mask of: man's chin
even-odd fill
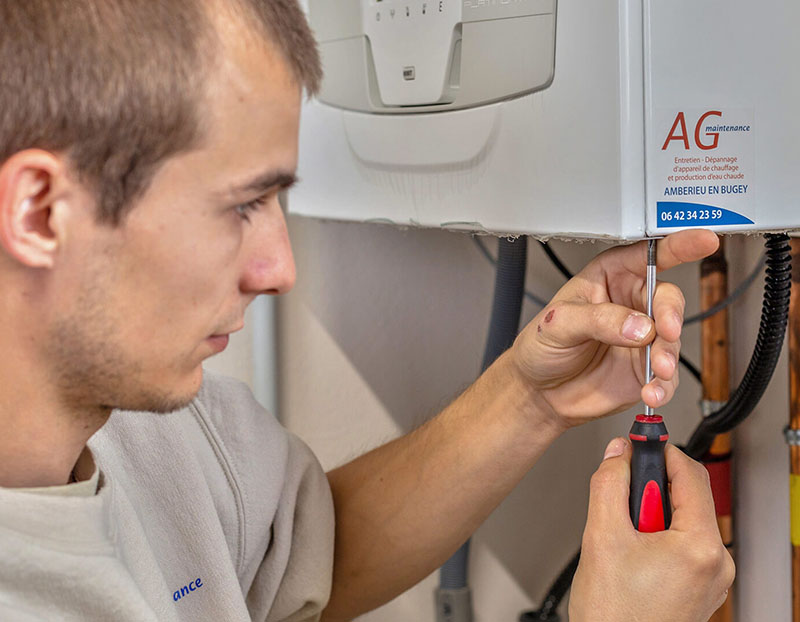
[[[142,388],[134,394],[129,394],[119,399],[119,403],[115,405],[113,409],[129,411],[142,411],[165,414],[180,410],[188,406],[197,395],[202,385],[203,374],[202,367],[198,366],[197,370],[189,380],[171,385],[155,384]]]

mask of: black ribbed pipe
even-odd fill
[[[527,261],[527,237],[522,236],[514,240],[503,238],[499,240],[493,304],[487,341],[485,346],[482,368],[483,372],[504,352],[512,345],[518,333],[524,294],[525,276]],[[470,544],[469,539],[440,569],[440,589],[459,589],[467,586],[467,570]]]
[[[703,419],[692,435],[685,448],[687,455],[699,460],[710,448],[716,435],[730,431],[745,419],[759,402],[771,379],[781,351],[787,326],[791,284],[791,251],[788,234],[766,234],[766,276],[761,318],[756,344],[748,367],[741,382],[731,398],[722,408]]]

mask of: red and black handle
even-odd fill
[[[671,510],[664,452],[666,443],[669,438],[662,416],[637,415],[629,435],[633,449],[631,468],[630,514],[634,525],[640,532],[651,533],[668,529],[671,522]]]

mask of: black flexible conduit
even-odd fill
[[[710,448],[715,435],[729,431],[741,423],[753,410],[761,398],[771,379],[781,351],[787,326],[791,284],[791,252],[788,234],[766,234],[766,275],[760,327],[751,360],[740,384],[728,402],[721,408],[704,419],[695,430],[685,448],[687,454],[696,459],[701,458]]]
[[[522,236],[514,240],[500,237],[499,242],[494,294],[488,338],[485,346],[482,368],[483,372],[504,352],[512,345],[519,331],[519,327],[525,288],[525,276],[527,261],[527,236]],[[460,590],[467,587],[467,568],[470,543],[469,539],[440,569],[440,591],[451,590]],[[447,608],[437,597],[437,619],[441,621],[466,622],[452,615],[452,611],[442,611]]]
[[[754,351],[743,379],[731,398],[721,409],[703,420],[694,431],[684,451],[695,460],[699,459],[708,451],[716,434],[727,432],[734,428],[750,414],[762,396],[771,378],[781,351],[787,324],[791,285],[791,251],[788,234],[766,234],[766,263],[767,267],[761,321]],[[543,601],[547,605],[534,612],[523,613],[520,617],[520,622],[543,621],[558,622],[559,618],[555,612],[566,592],[563,588],[564,583],[571,585],[580,557],[580,549],[563,570]],[[525,617],[537,615],[541,617]]]

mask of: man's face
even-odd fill
[[[95,223],[87,217],[62,257],[60,286],[56,298],[61,306],[49,329],[48,363],[68,402],[81,407],[106,406],[127,409],[169,411],[186,404],[196,393],[202,381],[202,361],[225,348],[228,333],[241,329],[246,306],[260,293],[285,294],[294,284],[295,270],[283,214],[277,200],[278,191],[291,182],[296,166],[301,90],[278,53],[254,44],[255,35],[232,46],[210,77],[210,102],[204,107],[206,136],[197,150],[175,156],[163,164],[149,188],[117,229]]]

